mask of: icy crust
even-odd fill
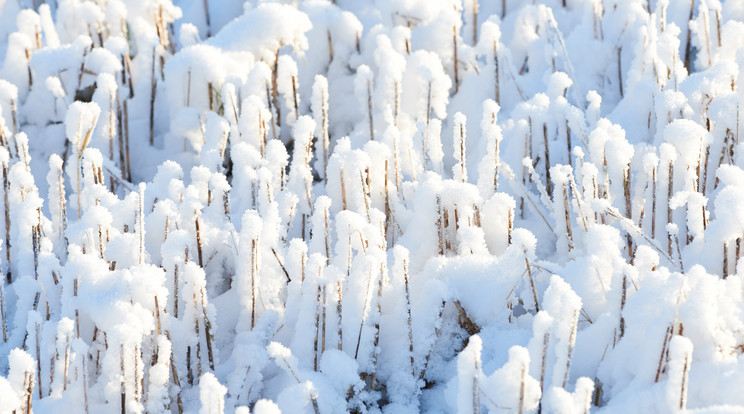
[[[516,1],[350,1],[134,0],[31,2],[0,2],[0,412],[297,413],[518,412],[522,413],[737,412],[743,411],[744,295],[742,256],[744,188],[740,74],[743,64],[744,7],[736,1]]]

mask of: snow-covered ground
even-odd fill
[[[744,67],[744,4],[739,0],[355,0],[259,1],[225,0],[0,0],[0,322],[0,413],[356,413],[589,413],[744,413],[744,143],[740,143],[742,90],[738,77]]]

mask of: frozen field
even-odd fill
[[[744,413],[744,155],[741,74],[744,67],[744,3],[740,0],[248,0],[0,0],[0,414],[95,413],[293,414],[378,413]]]

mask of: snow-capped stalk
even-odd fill
[[[616,48],[617,52],[617,65],[618,81],[620,97],[623,98],[624,96],[623,84],[622,67],[622,46],[620,46]]]
[[[526,249],[524,252],[525,256],[524,257],[526,268],[527,275],[529,280],[534,302],[535,302],[535,307],[536,313],[540,311],[536,289],[534,280],[532,275],[531,268],[527,254]]]
[[[201,305],[205,337],[206,347],[207,345],[208,360],[210,368],[213,372],[215,369],[215,365],[213,352],[213,348],[214,336],[211,331],[212,327],[210,320],[207,313],[207,302],[206,291],[203,285],[200,290]]]
[[[7,343],[8,339],[7,318],[6,308],[5,285],[6,281],[2,280],[0,283],[0,323],[2,324],[2,328],[3,342]]]
[[[523,414],[524,410],[524,406],[526,393],[526,382],[528,374],[528,364],[523,363],[521,368],[520,381],[520,385],[518,409],[518,414]]]
[[[206,34],[207,38],[211,37],[212,33],[211,32],[211,21],[209,8],[209,4],[208,0],[203,0],[203,6],[205,15],[206,23],[206,28],[207,32]]]
[[[458,162],[453,168],[453,178],[464,183],[468,181],[468,177],[466,167],[466,117],[461,113],[459,112],[454,115],[453,121],[454,125],[453,137],[454,135],[454,151],[455,157]]]
[[[425,356],[423,366],[418,376],[418,380],[424,380],[425,376],[431,358],[432,350],[433,352],[433,347],[428,350]],[[440,334],[440,330],[439,326],[441,326],[442,318],[446,304],[446,302],[442,301],[438,312],[437,321],[435,324],[435,336],[438,336]]]
[[[603,8],[602,1],[592,0],[592,10],[594,33],[594,38],[598,40],[604,40],[602,24]]]
[[[337,330],[337,348],[340,352],[343,348],[343,323],[342,325],[343,319],[342,315],[343,307],[343,298],[342,279],[337,280],[337,299],[336,308]]]
[[[655,239],[656,218],[657,204],[657,166],[655,162],[651,171],[652,179],[652,204],[651,227],[651,239]]]
[[[157,80],[155,76],[156,58],[157,50],[157,46],[153,46],[152,53],[152,57],[150,77],[151,83],[150,93],[149,108],[149,142],[150,146],[154,146],[154,118],[155,104],[156,92]]]
[[[329,139],[328,98],[328,81],[323,75],[316,75],[313,87],[313,93],[311,105],[318,131],[317,135],[321,145],[318,145],[322,151],[322,156],[317,157],[322,163],[322,168],[318,169],[322,172],[324,181],[327,185],[327,168],[329,155],[330,137]]]
[[[317,372],[319,367],[320,341],[321,331],[320,333],[321,323],[321,316],[323,305],[322,295],[323,293],[320,284],[318,284],[317,289],[316,305],[315,318],[315,335],[313,347],[314,362],[313,366],[313,370]]]
[[[688,73],[692,73],[691,68],[691,64],[690,60],[691,54],[691,34],[692,30],[688,26],[686,34],[685,52],[684,59],[684,66]],[[687,21],[693,20],[693,15],[695,7],[695,0],[690,0],[690,8],[689,15]],[[651,0],[648,0],[649,5]]]
[[[251,329],[254,329],[255,325],[257,304],[258,288],[257,284],[259,271],[258,260],[259,257],[258,250],[259,241],[257,237],[251,240]]]
[[[541,359],[540,374],[540,384],[541,394],[545,396],[545,377],[547,361],[548,353],[548,348],[550,341],[550,332],[549,330],[544,333],[543,339]],[[538,414],[542,413],[542,400],[541,398],[538,408]]]
[[[441,197],[438,193],[436,199],[437,213],[437,217],[436,224],[437,228],[438,244],[439,255],[444,255],[444,246],[445,248],[444,239],[444,224],[442,206]]]
[[[377,316],[375,319],[374,328],[373,350],[372,361],[372,367],[373,369],[369,376],[367,385],[369,389],[375,389],[376,376],[379,354],[380,324],[380,320],[382,313],[383,288],[385,276],[385,263],[380,263],[380,272],[378,280],[377,291],[375,300]]]
[[[321,343],[320,347],[319,354],[321,358],[326,349],[326,340],[327,334],[326,332],[327,322],[328,304],[327,285],[323,285],[321,294],[322,300],[320,305],[321,307],[321,323],[320,321],[321,330],[320,339]]]
[[[628,219],[632,219],[631,200],[631,165],[629,161],[623,171],[623,188],[625,204],[625,214]],[[628,256],[631,260],[631,264],[633,262],[633,258],[634,252],[632,238],[631,234],[627,233],[626,237],[627,241],[628,251]]]
[[[415,379],[414,366],[414,357],[412,312],[411,305],[410,287],[408,269],[409,253],[407,249],[401,246],[396,246],[394,251],[396,262],[399,264],[403,279],[405,289],[406,311],[408,335],[408,339],[411,376]]]
[[[0,151],[0,162],[2,165],[3,187],[4,211],[5,233],[5,238],[2,247],[6,254],[6,259],[5,263],[7,268],[6,279],[8,284],[12,283],[12,278],[10,266],[10,246],[11,248],[10,239],[10,207],[9,203],[10,183],[8,174],[9,172],[8,166],[9,160],[9,155],[7,151]]]
[[[123,116],[124,120],[123,124],[124,132],[125,153],[126,175],[126,180],[131,182],[132,180],[131,170],[130,155],[130,140],[128,108],[128,100],[124,100],[123,107]]]
[[[530,117],[529,128],[529,132],[525,133],[524,142],[524,155],[523,159],[531,159],[531,144],[530,146],[531,138],[531,127],[532,123]],[[528,179],[528,171],[527,164],[523,162],[522,165],[522,172],[521,176],[522,186],[526,188]],[[520,218],[524,219],[524,203],[525,199],[524,195],[520,195]]]
[[[726,241],[723,244],[723,255],[722,276],[724,280],[728,277],[729,273],[728,268],[729,270],[729,258],[728,260],[729,252],[729,243],[730,242]]]
[[[144,264],[146,251],[145,250],[145,235],[144,212],[144,196],[145,184],[141,183],[139,187],[138,203],[137,222],[138,244],[138,264]]]
[[[562,192],[563,202],[563,206],[565,221],[566,233],[568,244],[568,251],[573,250],[573,239],[571,221],[570,206],[568,194],[568,187],[567,182],[564,181],[561,186]]]
[[[543,133],[545,152],[545,162],[546,184],[546,191],[550,199],[553,195],[553,190],[551,178],[550,173],[550,160],[549,141],[548,137],[547,124],[543,122]]]
[[[120,343],[120,370],[121,374],[120,393],[121,397],[120,402],[121,414],[126,414],[127,389],[125,380],[126,376],[124,356],[124,343]]]
[[[668,202],[671,200],[673,195],[673,189],[674,167],[674,160],[670,159],[668,166],[668,171],[667,194],[667,227],[673,222],[672,213],[671,203]],[[667,228],[668,255],[672,257],[672,236],[671,232]]]
[[[457,26],[453,25],[452,29],[453,37],[453,61],[454,81],[455,93],[457,93],[459,89],[459,83],[458,60],[458,51],[457,42],[458,38],[457,33]]]
[[[373,266],[370,266],[369,277],[367,283],[363,304],[362,315],[360,319],[360,324],[357,339],[357,343],[355,349],[354,359],[358,361],[358,356],[362,333],[363,327],[367,317],[368,310],[371,298],[370,297],[370,291],[373,280],[374,282],[373,273]]]
[[[201,226],[200,213],[197,209],[194,212],[195,235],[196,239],[198,263],[200,267],[204,268],[203,255],[203,248],[201,232]]]

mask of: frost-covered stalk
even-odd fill
[[[385,282],[385,271],[386,267],[384,262],[381,262],[376,295],[375,299],[376,315],[374,326],[373,353],[372,358],[372,366],[373,370],[368,378],[368,389],[375,389],[375,385],[377,368],[380,348],[379,349],[380,331],[380,321],[382,313],[383,289]]]
[[[457,412],[462,414],[466,413],[481,414],[480,391],[480,385],[479,380],[482,375],[481,366],[481,359],[482,341],[479,335],[473,335],[468,340],[468,344],[464,350],[458,355],[457,362],[457,381],[458,385],[457,400]]]
[[[688,73],[692,73],[691,68],[691,64],[690,60],[691,54],[691,33],[692,31],[688,24],[688,27],[686,33],[685,53],[684,58],[684,66]],[[687,21],[692,21],[695,7],[695,0],[690,0],[690,8],[689,15]],[[651,0],[647,0],[649,5]]]
[[[549,197],[552,198],[553,194],[552,179],[551,181],[550,170],[551,166],[550,161],[549,140],[547,127],[547,123],[543,123],[543,133],[545,152],[545,162],[546,184],[546,190]]]
[[[444,226],[443,209],[442,205],[441,196],[438,194],[436,198],[437,214],[437,219],[436,224],[437,228],[438,244],[439,255],[444,255],[444,250],[445,246],[444,241]]]
[[[459,81],[458,58],[458,40],[457,25],[453,25],[452,29],[453,37],[453,63],[454,81],[455,93],[459,92]]]
[[[673,194],[674,162],[674,159],[670,159],[668,165],[668,171],[667,194],[667,231],[668,253],[671,257],[672,253],[672,232],[668,230],[673,223],[671,203],[669,202],[672,198]]]
[[[150,93],[149,108],[149,142],[150,146],[154,146],[154,121],[155,103],[157,84],[157,80],[155,75],[157,47],[158,46],[154,45],[152,51],[152,57],[150,77],[151,83]],[[211,100],[211,93],[210,95],[210,102]]]
[[[258,280],[258,269],[259,271],[258,262],[258,237],[251,240],[251,310],[251,329],[254,329],[255,325],[258,288],[257,284]]]
[[[453,130],[453,141],[455,158],[458,162],[453,168],[453,178],[464,183],[467,182],[468,178],[466,166],[466,116],[459,112],[454,115],[453,120],[454,127]]]
[[[693,344],[691,340],[682,336],[676,335],[670,340],[669,351],[669,381],[667,387],[667,399],[673,411],[682,411],[686,410],[688,387],[688,381],[690,366],[692,360]]]
[[[314,371],[318,372],[319,362],[321,329],[321,315],[323,311],[323,301],[322,297],[323,292],[320,284],[318,284],[317,289],[316,307],[315,318],[315,335],[313,349],[314,360],[313,367]],[[322,270],[319,270],[320,273]]]
[[[316,156],[316,159],[321,162],[321,168],[316,168],[322,175],[324,181],[327,185],[327,168],[329,155],[330,137],[329,139],[328,96],[328,80],[322,75],[316,75],[313,86],[311,107],[315,119],[317,131],[315,132],[320,144],[316,147],[320,154]]]
[[[394,251],[395,261],[403,279],[405,289],[406,311],[407,319],[408,339],[411,376],[415,379],[414,366],[414,357],[412,313],[411,302],[410,287],[408,270],[409,252],[404,246],[395,246]]]
[[[8,338],[7,319],[6,306],[6,302],[5,285],[6,281],[4,279],[0,283],[0,323],[2,324],[2,328],[3,342],[7,344]]]
[[[288,115],[287,120],[289,125],[293,125],[299,117],[298,73],[297,64],[291,56],[287,55],[282,55],[278,57],[278,65],[277,84],[278,92],[282,94],[286,107],[291,111],[291,116]]]
[[[298,375],[297,360],[292,354],[290,350],[277,342],[272,342],[267,346],[267,350],[270,356],[276,361],[280,368],[286,372],[298,384],[303,386],[304,391],[308,393],[315,414],[320,414],[319,407],[317,401],[317,391],[311,381],[307,381],[303,382]]]
[[[626,166],[623,170],[623,189],[625,205],[625,215],[627,219],[632,219],[631,201],[631,165],[629,161]],[[628,248],[628,255],[631,259],[631,264],[634,253],[632,238],[631,234],[628,232],[626,235],[627,244]]]
[[[96,126],[100,112],[100,107],[94,103],[86,103],[75,101],[69,108],[65,118],[66,132],[67,137],[74,149],[75,163],[69,163],[72,167],[68,166],[68,175],[75,179],[77,208],[78,220],[81,216],[81,211],[82,207],[81,198],[81,165],[83,152],[89,143]]]
[[[6,260],[4,264],[6,268],[6,279],[8,284],[12,283],[12,278],[10,264],[10,249],[11,245],[10,240],[10,212],[9,195],[10,191],[9,168],[9,152],[4,148],[0,148],[0,163],[2,167],[3,185],[4,213],[5,234],[2,249],[5,250],[6,256]]]
[[[198,263],[200,267],[204,267],[203,256],[203,248],[201,232],[201,225],[200,214],[199,210],[195,210],[194,213],[195,237],[196,237],[197,251]]]
[[[204,329],[206,346],[207,346],[208,360],[210,368],[213,372],[215,369],[215,363],[214,358],[213,347],[214,337],[212,331],[212,325],[210,320],[208,316],[207,309],[208,304],[207,301],[206,290],[203,285],[200,290],[200,302],[202,313]]]
[[[500,160],[500,144],[503,139],[500,128],[497,123],[497,115],[500,108],[495,101],[489,99],[484,101],[483,106],[483,117],[481,123],[481,128],[486,144],[487,153],[478,165],[478,187],[484,197],[487,197],[494,193],[498,192],[498,180]]]
[[[357,69],[357,73],[354,80],[355,92],[359,101],[362,106],[367,108],[367,115],[369,127],[370,140],[374,141],[374,119],[373,114],[374,110],[373,95],[373,86],[374,75],[370,68],[366,65],[362,64]]]
[[[144,194],[146,186],[144,183],[140,183],[139,188],[139,192],[137,200],[138,204],[137,219],[138,250],[138,264],[142,265],[145,261],[145,255],[146,253],[145,244],[144,201]]]
[[[224,399],[227,392],[227,388],[219,382],[219,380],[211,373],[206,373],[199,378],[199,399],[201,403],[201,408],[198,414],[223,414],[225,406]]]

